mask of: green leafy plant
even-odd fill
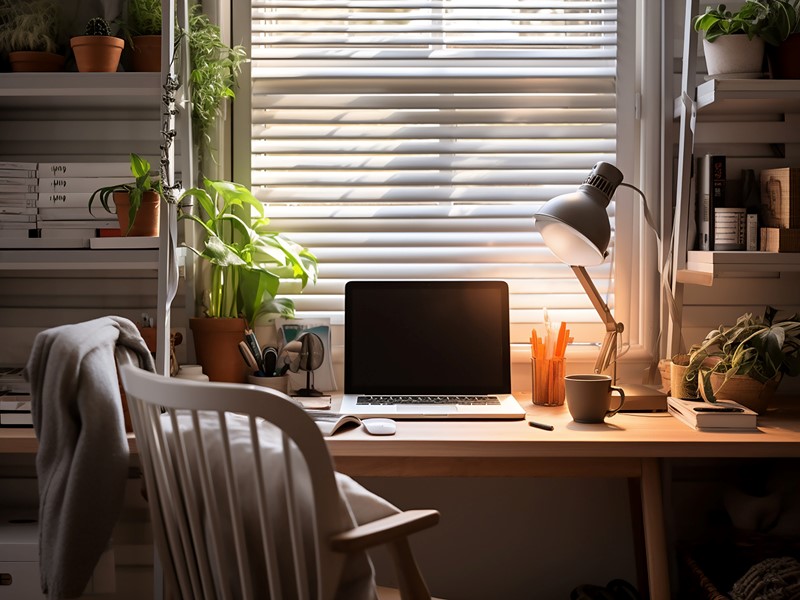
[[[190,10],[188,31],[182,30],[178,37],[186,36],[188,40],[190,59],[190,93],[192,105],[192,122],[194,138],[198,144],[201,156],[209,150],[211,141],[210,132],[222,110],[223,104],[226,100],[235,98],[236,82],[243,63],[247,60],[245,49],[239,45],[231,47],[222,42],[220,28],[213,24],[200,10],[199,5],[193,5]]]
[[[740,316],[734,326],[722,326],[710,332],[702,343],[692,348],[690,352],[689,367],[684,378],[689,382],[695,382],[709,401],[713,402],[716,398],[711,386],[711,374],[716,373],[724,374],[723,386],[734,375],[747,375],[762,383],[778,379],[784,375],[795,376],[800,374],[800,317],[793,315],[776,321],[777,310],[768,306],[763,317],[755,317],[749,313]]]
[[[710,42],[714,42],[719,36],[737,34],[746,34],[750,40],[759,34],[762,15],[760,6],[753,2],[746,2],[740,10],[733,12],[727,9],[726,4],[720,4],[716,7],[709,6],[704,13],[695,17],[694,24],[695,31],[705,32],[705,39]]]
[[[191,251],[211,264],[211,282],[205,314],[209,317],[244,317],[250,324],[265,316],[294,316],[294,306],[291,299],[276,298],[282,278],[298,279],[303,287],[317,279],[317,259],[311,252],[280,234],[270,230],[263,206],[246,187],[230,181],[215,181],[204,179],[204,188],[194,188],[187,190],[180,196],[179,201],[191,196],[197,199],[206,217],[182,213],[179,218],[192,220],[201,227],[205,235],[203,247],[199,249],[190,247]],[[238,214],[253,210],[258,216],[249,225]]]
[[[793,33],[797,33],[800,29],[800,0],[747,0],[747,3],[758,7],[756,20],[758,24],[758,35],[767,43],[773,46],[777,46],[788,38]]]
[[[150,175],[151,166],[149,162],[137,155],[132,153],[130,157],[130,164],[131,172],[135,179],[135,182],[104,187],[94,191],[90,197],[88,205],[91,213],[92,205],[97,197],[103,208],[110,213],[116,213],[111,208],[109,201],[115,192],[128,192],[130,197],[129,224],[127,234],[133,225],[145,192],[154,191],[163,197],[161,181],[158,177]]]
[[[59,6],[55,0],[28,0],[24,2],[17,0],[0,0],[0,53],[4,54],[17,51],[40,51],[54,53],[58,53],[58,34]]]
[[[126,31],[132,36],[149,35],[160,35],[162,32],[162,11],[161,0],[129,0],[127,7]]]
[[[84,35],[89,36],[111,36],[111,30],[110,26],[106,20],[100,17],[95,17],[88,20],[85,30]]]

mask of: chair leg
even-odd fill
[[[399,589],[403,600],[430,600],[431,596],[412,553],[410,545],[407,538],[400,538],[388,544],[395,566],[397,573]]]

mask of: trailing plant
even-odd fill
[[[720,4],[716,7],[709,6],[704,13],[695,17],[694,24],[695,31],[705,32],[705,40],[713,42],[722,35],[745,34],[751,39],[758,35],[761,25],[761,7],[754,2],[746,2],[740,10],[733,12],[727,9],[726,4]]]
[[[200,258],[209,262],[211,267],[211,282],[206,301],[206,316],[211,317],[243,317],[251,324],[261,317],[280,316],[292,317],[294,313],[294,305],[291,299],[277,298],[281,279],[295,279],[300,281],[302,288],[317,278],[317,259],[311,252],[284,236],[271,230],[262,205],[247,188],[234,182],[204,179],[204,188],[193,188],[185,191],[178,200],[191,196],[197,199],[206,217],[181,212],[179,219],[190,219],[201,227],[205,236],[202,248],[188,248]],[[237,213],[243,211],[255,211],[258,216],[248,225]]]
[[[756,19],[758,24],[758,35],[768,44],[776,46],[786,40],[791,34],[800,31],[800,0],[747,0],[747,4],[752,4],[758,6],[758,11]]]
[[[192,105],[192,122],[194,139],[197,141],[201,156],[206,154],[211,144],[211,130],[222,111],[225,100],[235,99],[236,80],[247,57],[244,47],[239,45],[231,47],[223,42],[219,27],[213,24],[200,10],[199,5],[193,5],[190,10],[188,31],[182,30],[178,37],[186,36],[188,40],[190,67],[190,93]]]
[[[17,0],[0,0],[0,53],[4,54],[17,51],[38,51],[54,53],[58,52],[58,38],[59,6],[55,0],[28,0],[24,2]]]
[[[110,26],[106,20],[100,17],[95,17],[88,20],[85,30],[84,35],[89,36],[104,36],[111,37],[111,30]]]
[[[716,373],[724,374],[723,386],[734,375],[747,375],[762,383],[779,379],[784,375],[795,376],[800,374],[800,317],[793,315],[776,321],[777,310],[767,306],[763,317],[755,317],[749,313],[740,316],[734,326],[721,326],[708,334],[703,342],[691,349],[689,364],[685,379],[690,382],[695,381],[709,401],[713,402],[716,398],[711,386],[711,374]]]
[[[90,212],[95,199],[99,199],[102,206],[107,212],[114,214],[109,202],[115,192],[128,192],[130,197],[129,224],[126,234],[130,232],[141,204],[145,192],[152,191],[157,192],[159,196],[163,196],[162,184],[160,178],[150,175],[151,166],[149,162],[137,155],[132,153],[130,157],[130,164],[131,172],[135,179],[135,182],[104,187],[94,191],[90,197],[88,205]]]

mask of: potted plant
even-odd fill
[[[766,411],[767,405],[783,375],[795,376],[800,374],[800,317],[794,315],[780,320],[776,320],[777,310],[768,306],[763,317],[755,317],[749,313],[740,316],[734,326],[721,326],[708,334],[703,342],[691,349],[688,369],[685,378],[689,381],[695,380],[701,396],[710,403],[719,399],[731,399],[751,408],[760,414]]]
[[[161,182],[159,178],[150,175],[150,163],[136,154],[130,154],[130,168],[135,181],[131,183],[113,185],[101,188],[92,193],[89,200],[89,211],[96,198],[100,201],[104,209],[110,213],[116,212],[120,225],[120,229],[123,236],[146,236],[153,237],[159,235],[160,201],[162,193]],[[110,209],[109,199],[113,199],[115,210]]]
[[[110,26],[102,17],[94,17],[87,22],[84,35],[72,37],[70,43],[74,53],[79,72],[116,72],[118,67],[124,43],[122,39],[112,36]]]
[[[695,17],[694,27],[697,32],[704,32],[703,45],[709,77],[730,76],[752,78],[761,76],[764,53],[764,40],[758,35],[763,11],[755,2],[746,2],[740,10],[734,12],[727,10],[726,5],[721,4],[716,7],[709,6],[704,13]]]
[[[190,10],[189,25],[188,30],[182,30],[179,35],[187,37],[189,49],[190,71],[189,83],[192,108],[192,125],[194,141],[198,146],[198,156],[201,161],[209,155],[212,128],[225,105],[226,100],[235,98],[236,80],[247,57],[245,49],[239,45],[231,47],[223,42],[219,27],[213,24],[206,15],[200,12],[200,5],[193,5]]]
[[[25,2],[14,0],[0,0],[0,54],[7,54],[12,70],[16,72],[44,72],[59,71],[63,68],[65,57],[58,53],[59,47],[57,42],[59,6],[55,0],[32,0]]]
[[[131,50],[131,66],[133,71],[140,72],[161,72],[161,51],[162,11],[161,0],[129,0],[127,7],[127,17],[121,24]]]
[[[772,77],[778,79],[795,79],[800,78],[800,25],[800,0],[746,0],[750,3],[757,5],[760,9],[759,36],[767,43],[766,50]]]
[[[246,327],[254,325],[257,320],[278,316],[292,317],[295,311],[291,299],[277,297],[282,278],[299,280],[302,288],[316,279],[317,261],[312,253],[284,236],[271,230],[262,205],[246,187],[229,181],[215,181],[204,179],[204,188],[193,188],[185,191],[177,201],[191,196],[197,199],[204,216],[182,213],[179,218],[192,220],[201,228],[204,238],[202,247],[189,249],[210,266],[210,285],[205,297],[205,318],[190,319],[190,326],[194,334],[197,359],[212,381],[245,382],[246,369],[237,345],[243,340]],[[218,328],[224,330],[222,342],[217,335]],[[258,215],[249,223],[246,214]]]

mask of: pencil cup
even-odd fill
[[[565,374],[565,359],[561,358],[542,359],[531,358],[532,370],[533,404],[547,406],[560,406],[564,404],[565,396],[564,378]]]
[[[258,385],[274,389],[284,393],[288,393],[288,384],[289,376],[284,376],[266,377],[250,374],[248,377],[248,382],[254,385]]]

